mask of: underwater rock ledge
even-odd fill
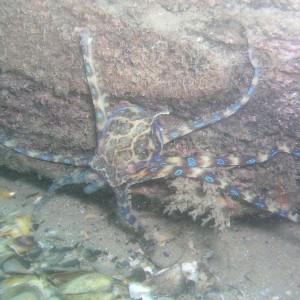
[[[229,119],[212,127],[195,133],[165,148],[165,154],[188,155],[202,150],[218,154],[256,153],[278,142],[297,143],[300,137],[299,118],[300,113],[299,92],[299,35],[299,26],[295,19],[299,5],[298,1],[287,1],[284,6],[276,1],[262,7],[255,1],[240,2],[230,1],[225,4],[221,1],[157,1],[149,3],[138,1],[135,7],[125,4],[117,12],[106,6],[68,1],[62,3],[30,3],[23,1],[0,4],[1,29],[0,44],[3,53],[0,59],[0,87],[1,91],[0,116],[0,134],[11,135],[25,148],[54,153],[84,155],[93,153],[95,142],[94,120],[91,102],[85,78],[79,43],[79,33],[87,27],[94,36],[96,65],[104,79],[101,84],[111,95],[114,108],[128,103],[159,111],[166,108],[172,112],[171,116],[161,118],[162,127],[167,128],[176,121],[182,123],[209,112],[218,111],[233,99],[237,99],[248,85],[251,78],[252,69],[247,57],[248,47],[254,48],[263,72],[262,79],[255,96],[245,108]],[[298,163],[291,158],[276,158],[276,163],[259,166],[252,171],[231,170],[229,175],[251,181],[258,191],[282,186],[288,191],[296,190]],[[68,166],[42,162],[18,155],[0,146],[0,164],[20,172],[34,171],[43,176],[55,178],[70,172]],[[189,211],[190,205],[177,200],[176,195],[167,201],[170,210]],[[177,180],[174,187],[180,189],[181,185]]]

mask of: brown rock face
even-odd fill
[[[262,71],[261,81],[255,95],[243,109],[224,121],[175,141],[165,146],[165,155],[187,155],[195,153],[234,154],[255,154],[262,150],[267,150],[277,143],[286,143],[294,145],[300,141],[300,102],[299,98],[300,66],[300,25],[296,18],[296,11],[300,9],[298,1],[264,1],[263,5],[258,1],[141,1],[125,1],[119,6],[99,5],[88,2],[68,0],[62,3],[54,1],[1,1],[0,6],[1,33],[0,38],[0,90],[0,134],[15,138],[22,147],[58,154],[92,155],[95,147],[95,130],[93,109],[84,73],[79,38],[80,31],[88,29],[94,36],[94,56],[97,70],[101,75],[100,86],[110,94],[109,112],[128,103],[157,111],[171,111],[170,116],[164,115],[159,118],[162,128],[175,128],[181,123],[218,112],[237,99],[247,90],[253,71],[247,55],[249,47],[253,49]],[[263,194],[281,189],[288,193],[299,189],[299,159],[283,155],[267,163],[257,166],[222,170],[218,175],[238,180],[255,191]],[[17,155],[4,147],[0,147],[0,163],[19,172],[34,171],[41,175],[56,178],[68,172],[71,167],[43,162]],[[160,198],[170,211],[178,210],[190,212],[194,216],[203,213],[201,197],[197,196],[193,179],[183,183],[179,180],[173,183],[175,195]],[[182,194],[182,186],[187,187],[187,195]],[[159,197],[158,192],[150,195]],[[193,201],[184,201],[192,197]]]

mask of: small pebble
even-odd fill
[[[138,283],[131,283],[128,288],[129,290],[129,294],[131,299],[144,299],[142,298],[151,293],[151,288],[147,286],[142,285]]]
[[[140,260],[139,259],[135,259],[129,262],[129,263],[132,268],[136,268],[140,263]]]
[[[133,269],[129,278],[132,281],[138,282],[142,282],[146,280],[146,274],[143,268],[139,267],[140,268]]]
[[[116,269],[121,269],[128,268],[130,266],[128,262],[126,261],[117,261],[115,265]]]
[[[207,259],[208,260],[210,260],[215,254],[216,253],[212,250],[209,250],[203,257]]]
[[[292,296],[292,292],[289,290],[285,292],[287,296]]]

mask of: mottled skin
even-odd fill
[[[255,70],[251,85],[246,94],[239,100],[223,111],[202,119],[192,120],[183,126],[163,131],[158,123],[157,118],[169,112],[150,112],[138,106],[129,106],[116,110],[108,116],[106,110],[107,102],[106,95],[98,85],[98,81],[94,67],[92,52],[92,37],[87,33],[81,33],[81,44],[83,55],[86,75],[94,105],[96,119],[97,145],[94,157],[66,157],[58,155],[51,155],[34,151],[29,151],[15,145],[13,140],[0,137],[0,143],[20,153],[41,160],[78,166],[86,166],[88,170],[71,176],[67,176],[53,182],[47,192],[41,199],[35,210],[38,210],[54,193],[57,189],[64,185],[78,183],[88,183],[84,189],[85,193],[91,193],[108,185],[114,189],[120,215],[139,232],[144,232],[144,228],[136,219],[132,213],[130,199],[130,189],[132,185],[153,179],[168,177],[175,177],[182,176],[194,178],[200,178],[208,183],[217,185],[221,193],[229,196],[236,200],[243,200],[296,222],[300,221],[299,212],[294,210],[287,205],[283,206],[275,199],[267,197],[262,199],[249,191],[243,191],[239,190],[224,179],[218,179],[207,169],[211,167],[221,167],[243,165],[247,166],[266,161],[279,153],[288,153],[300,158],[300,151],[284,145],[272,148],[268,153],[262,153],[255,156],[246,156],[236,157],[232,155],[221,157],[196,155],[192,157],[163,157],[163,150],[164,144],[197,130],[218,122],[232,115],[242,108],[252,96],[259,81],[259,71],[256,62],[250,53],[249,58]]]

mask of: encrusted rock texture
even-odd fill
[[[267,150],[277,144],[299,145],[300,137],[300,90],[300,1],[263,1],[252,0],[228,1],[214,0],[200,1],[196,0],[110,1],[0,1],[0,69],[1,100],[0,105],[0,133],[16,140],[25,148],[59,154],[92,155],[95,147],[95,127],[92,103],[85,77],[80,45],[80,32],[87,30],[94,36],[93,53],[101,88],[110,94],[110,111],[127,103],[138,105],[155,111],[170,110],[171,116],[162,115],[159,120],[163,128],[176,128],[179,124],[220,111],[243,95],[247,90],[253,75],[253,69],[248,57],[248,50],[253,48],[253,54],[259,62],[262,73],[259,85],[255,95],[244,108],[226,120],[177,140],[164,147],[165,155],[184,156],[197,153],[222,155],[231,154],[254,154]],[[209,187],[202,186],[200,180],[178,179],[165,181],[160,180],[137,187],[136,192],[162,203],[167,212],[187,212],[195,218],[210,210],[214,211],[213,217],[221,222],[219,213],[226,208],[229,215],[243,213],[244,209],[226,204],[217,191],[207,194]],[[281,155],[266,163],[250,167],[217,170],[217,174],[233,181],[260,194],[278,194],[291,195],[292,200],[299,205],[300,199],[299,159],[286,155]],[[38,161],[14,153],[0,146],[0,163],[9,168],[22,172],[34,171],[40,175],[53,179],[71,172],[72,167]]]

